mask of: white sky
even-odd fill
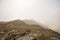
[[[60,30],[60,0],[0,0],[0,18],[1,22],[3,19],[3,21],[5,20],[18,19],[32,19],[36,20],[36,21],[48,26],[51,26],[49,28],[56,30],[55,29],[58,31],[60,31],[59,28]]]

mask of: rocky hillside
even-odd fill
[[[60,40],[60,33],[58,33],[52,30],[44,28],[43,27],[39,25],[34,25],[36,24],[32,25],[27,24],[21,20],[12,20],[14,21],[4,22],[0,22],[0,40]]]

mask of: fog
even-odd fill
[[[0,21],[5,21],[15,19],[33,19],[40,23],[45,24],[43,25],[49,26],[47,27],[56,31],[60,32],[60,0],[0,0]]]

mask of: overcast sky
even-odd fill
[[[55,30],[56,29],[58,31],[60,31],[59,28],[60,30],[60,0],[0,0],[0,21],[2,21],[14,19],[33,19],[40,23],[41,23],[45,25],[50,26],[48,27]]]

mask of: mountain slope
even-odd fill
[[[30,40],[28,39],[33,40],[60,40],[60,34],[52,30],[44,28],[42,26],[34,24],[33,25],[29,25],[25,23],[26,21],[25,22],[21,20],[14,20],[12,21],[0,23],[0,40],[4,40],[2,39],[6,40]],[[25,38],[26,38],[27,39],[25,39]]]
[[[27,23],[25,24],[34,25],[39,25],[39,23],[34,20],[23,20],[23,22]]]

